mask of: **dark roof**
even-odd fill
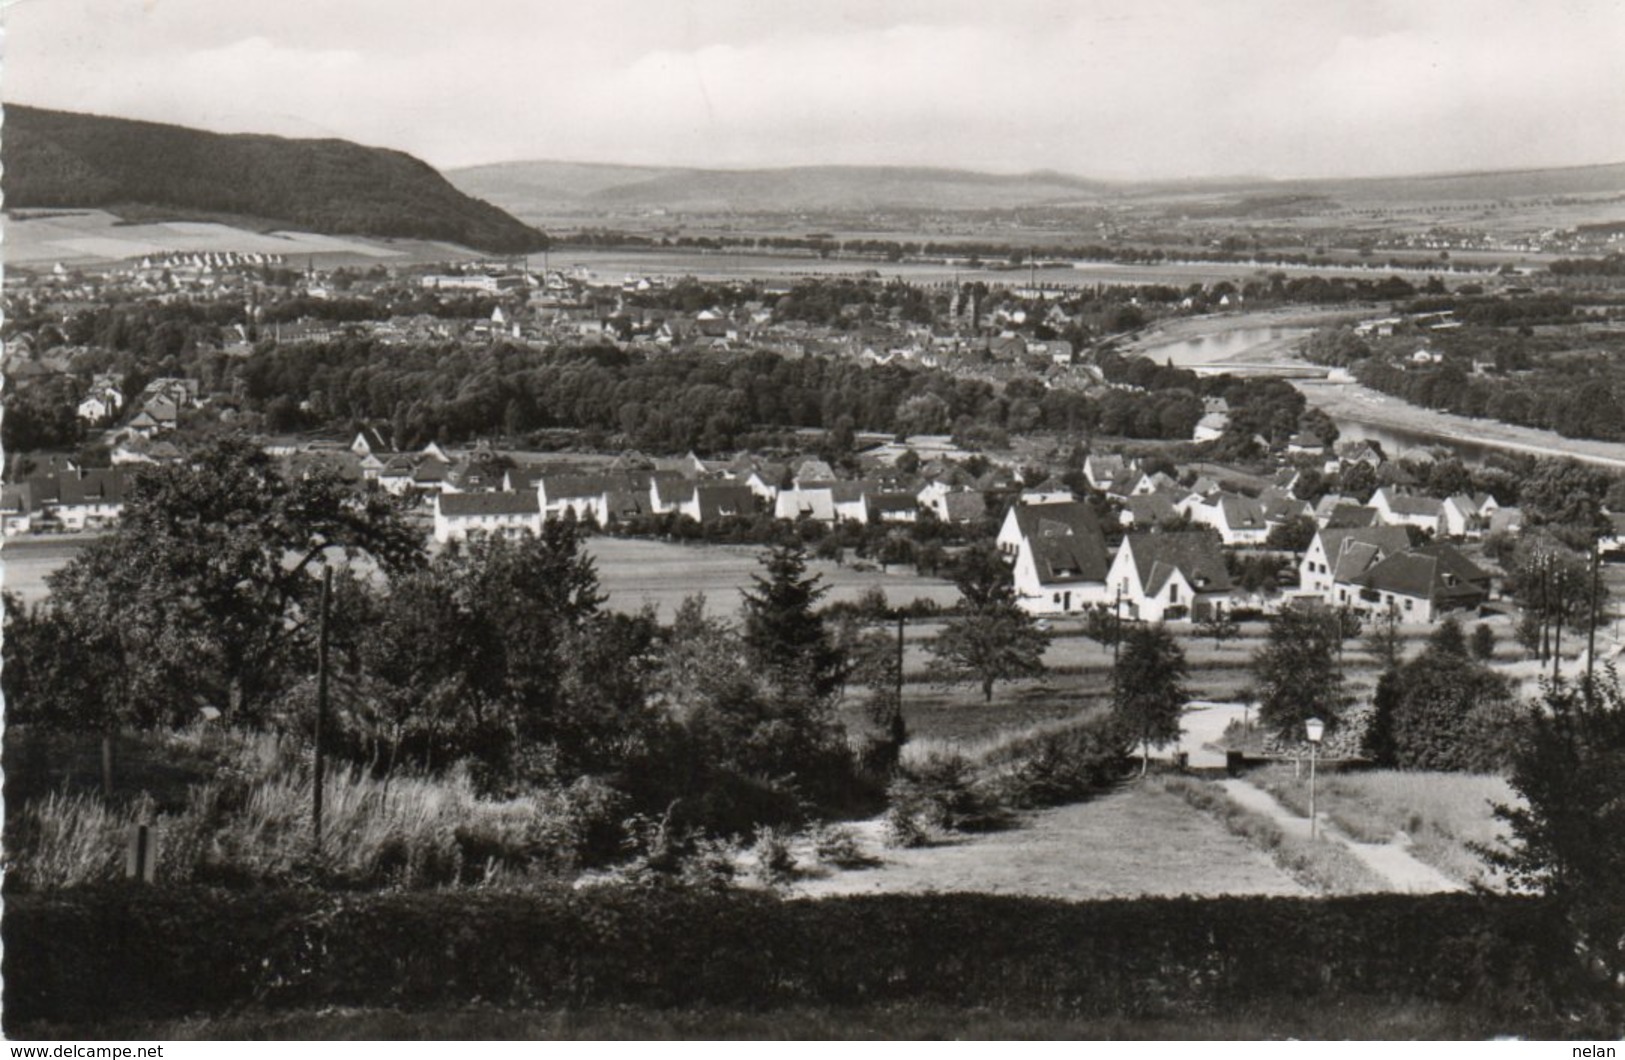
[[[1041,582],[1074,581],[1103,582],[1110,567],[1110,558],[1100,526],[1093,510],[1082,502],[1070,501],[1044,504],[1018,504],[1013,507],[1018,529],[1030,546]]]
[[[1232,529],[1248,529],[1263,530],[1266,526],[1264,509],[1255,499],[1238,495],[1224,495],[1219,500],[1225,523]]]
[[[756,496],[750,488],[741,484],[725,483],[703,483],[696,488],[695,493],[700,511],[700,522],[705,523],[724,516],[749,514],[755,510]]]
[[[437,500],[439,513],[445,517],[487,515],[540,515],[539,499],[536,493],[529,491],[486,491],[470,493],[441,493]]]
[[[1375,508],[1353,504],[1340,504],[1333,507],[1325,519],[1324,528],[1329,530],[1334,529],[1349,529],[1373,527],[1377,525],[1379,514]]]
[[[985,495],[978,490],[963,490],[947,493],[942,501],[946,507],[948,522],[964,522],[977,520],[987,516],[987,507]]]
[[[1152,525],[1177,520],[1179,513],[1171,498],[1162,492],[1128,497],[1124,503],[1125,509],[1130,513],[1136,525]]]
[[[1082,535],[1104,538],[1097,517],[1089,504],[1077,501],[1067,501],[1041,504],[1019,503],[1013,506],[1018,530],[1023,537]]]
[[[912,492],[894,491],[872,493],[867,497],[870,510],[876,512],[909,512],[918,510],[918,499]]]
[[[1198,592],[1229,592],[1232,585],[1220,545],[1210,533],[1199,531],[1185,532],[1134,533],[1126,536],[1125,545],[1129,547],[1142,586],[1148,594],[1159,591],[1177,569]]]
[[[1468,605],[1487,599],[1490,575],[1469,560],[1452,545],[1440,544],[1409,549],[1389,555],[1352,581],[1374,591],[1425,599],[1442,606]]]
[[[1339,580],[1349,580],[1365,570],[1373,563],[1388,555],[1407,549],[1410,545],[1409,537],[1404,527],[1371,525],[1366,527],[1323,528],[1318,534],[1335,577]]]

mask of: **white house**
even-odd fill
[[[1232,546],[1263,545],[1268,534],[1268,526],[1263,507],[1255,499],[1237,494],[1221,494],[1189,507],[1191,521],[1217,529],[1224,544]]]
[[[489,491],[469,493],[442,493],[435,497],[434,524],[434,539],[442,544],[455,540],[463,540],[475,532],[503,536],[517,536],[521,534],[540,534],[542,526],[542,511],[538,494],[528,491]]]
[[[1106,603],[1106,575],[1111,561],[1097,517],[1089,506],[1077,501],[1042,504],[1013,504],[999,533],[1000,543],[1012,542],[1006,552],[1013,557],[1012,574],[1018,605],[1031,614],[1063,614]]]
[[[1471,562],[1451,544],[1435,544],[1408,549],[1388,555],[1345,583],[1340,581],[1336,587],[1340,601],[1361,610],[1379,613],[1394,612],[1405,622],[1432,622],[1449,611],[1476,608],[1489,599],[1491,575]],[[1341,601],[1346,592],[1349,599]]]
[[[1440,534],[1456,538],[1481,538],[1493,513],[1499,507],[1492,497],[1486,494],[1475,496],[1457,494],[1445,499],[1441,504],[1440,523]]]
[[[1131,533],[1125,536],[1108,573],[1109,602],[1115,607],[1120,598],[1123,617],[1153,622],[1201,616],[1227,607],[1232,585],[1222,552],[1209,534],[1198,532]]]
[[[834,483],[821,483],[807,482],[779,490],[774,500],[774,518],[793,520],[805,518],[824,523],[834,523],[837,517],[833,492]]]
[[[1338,580],[1348,581],[1385,556],[1409,548],[1409,536],[1403,527],[1375,526],[1362,528],[1324,529],[1317,532],[1299,563],[1299,596],[1312,596],[1329,604],[1336,604],[1334,587]]]
[[[1376,491],[1369,504],[1377,510],[1379,519],[1383,524],[1393,526],[1410,526],[1436,534],[1440,530],[1443,503],[1435,498],[1402,494],[1390,487],[1384,487]]]

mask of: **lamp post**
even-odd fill
[[[1312,717],[1305,720],[1305,731],[1311,746],[1311,769],[1309,781],[1309,801],[1310,837],[1313,841],[1317,836],[1316,799],[1316,763],[1318,747],[1324,733],[1324,724],[1320,719]]]

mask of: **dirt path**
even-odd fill
[[[1409,839],[1400,834],[1386,844],[1358,843],[1322,817],[1318,834],[1327,840],[1342,844],[1376,874],[1387,881],[1392,891],[1403,893],[1430,893],[1464,891],[1466,887],[1412,856],[1408,851]],[[1308,836],[1309,820],[1289,810],[1268,793],[1242,779],[1227,779],[1220,782],[1227,794],[1245,808],[1269,817],[1292,836]]]

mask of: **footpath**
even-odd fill
[[[1349,850],[1377,875],[1388,882],[1390,890],[1401,893],[1432,893],[1465,891],[1468,887],[1414,857],[1408,850],[1408,839],[1401,833],[1387,843],[1366,843],[1356,841],[1327,820],[1324,814],[1316,814],[1319,818],[1318,833],[1324,840],[1339,843]],[[1270,817],[1290,836],[1308,837],[1309,821],[1283,805],[1270,794],[1244,780],[1231,778],[1219,782],[1227,794],[1246,809]]]

